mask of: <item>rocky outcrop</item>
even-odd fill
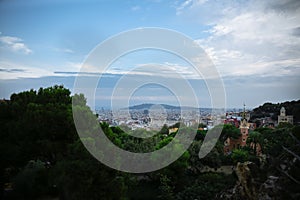
[[[256,173],[259,170],[255,164],[251,162],[246,162],[244,163],[238,163],[234,170],[238,180],[235,186],[231,189],[224,192],[218,196],[218,198],[223,199],[234,199],[232,200],[246,199],[253,200],[258,199],[258,194],[257,189],[259,184],[255,181]]]
[[[280,163],[280,168],[275,171],[268,171],[260,169],[257,165],[251,162],[247,162],[243,163],[238,163],[234,171],[237,177],[237,181],[234,187],[223,192],[216,196],[216,199],[238,200],[242,199],[249,200],[267,200],[292,199],[300,199],[299,183],[292,176],[287,173],[291,172],[287,170],[290,168]],[[264,174],[262,172],[269,173],[271,175]],[[286,171],[283,170],[286,169]]]
[[[255,176],[257,175],[258,169],[256,165],[254,163],[250,162],[247,162],[243,163],[238,163],[236,167],[235,172],[238,178],[238,185],[240,189],[239,189],[242,196],[250,200],[254,200],[257,199],[258,195],[257,190],[258,183],[255,180]]]
[[[217,198],[224,199],[233,199],[231,200],[246,199],[253,200],[258,198],[257,189],[255,181],[253,174],[253,170],[255,167],[253,163],[249,162],[244,162],[246,163],[238,163],[234,170],[238,180],[236,184],[233,188],[226,191],[219,195]]]
[[[255,163],[249,162],[243,163],[238,163],[235,169],[235,173],[238,179],[236,185],[232,188],[224,192],[217,196],[217,199],[240,200],[240,199],[253,200],[264,200],[279,199],[277,195],[281,192],[282,188],[278,185],[279,177],[273,176],[269,176],[266,180],[262,182],[259,178],[261,179],[260,170]]]
[[[266,200],[279,199],[277,194],[281,192],[280,191],[283,189],[278,185],[279,177],[273,176],[269,176],[267,180],[263,183],[259,189],[258,198],[259,199]]]

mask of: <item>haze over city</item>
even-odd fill
[[[202,47],[215,65],[223,80],[227,99],[227,107],[233,107],[242,108],[244,101],[249,109],[267,102],[279,102],[290,100],[299,99],[300,53],[299,49],[300,39],[300,22],[299,1],[215,1],[197,0],[175,1],[152,0],[140,1],[110,1],[106,0],[98,1],[42,1],[31,0],[26,2],[12,0],[0,2],[0,98],[9,98],[12,93],[60,84],[72,90],[75,78],[79,71],[82,64],[91,50],[106,39],[121,32],[136,28],[147,27],[157,27],[175,30],[193,39]],[[96,105],[105,107],[109,106],[111,94],[118,79],[132,69],[139,66],[148,66],[149,70],[131,74],[132,79],[143,79],[143,76],[157,76],[157,72],[152,70],[152,66],[159,66],[174,70],[179,73],[190,82],[200,101],[200,107],[210,107],[210,98],[203,77],[195,76],[191,71],[191,66],[184,60],[167,52],[149,49],[130,53],[119,58],[112,64],[101,81],[103,87],[96,92]],[[146,85],[136,91],[130,100],[132,104],[149,103],[164,103],[173,105],[177,104],[174,94],[166,88],[155,85]]]

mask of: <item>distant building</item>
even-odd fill
[[[239,120],[237,118],[231,117],[232,118],[227,118],[224,120],[224,124],[230,124],[238,128],[239,126]]]
[[[253,121],[259,121],[259,127],[274,128],[276,121],[275,121],[270,117],[264,117],[262,118],[256,119]]]
[[[284,107],[282,107],[280,111],[280,115],[278,115],[278,124],[281,123],[288,123],[293,124],[293,116],[291,115],[286,115],[286,111]]]
[[[256,123],[249,123],[249,129],[251,130],[255,130],[257,127]]]

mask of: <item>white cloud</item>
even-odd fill
[[[33,66],[35,65],[30,66],[13,62],[9,61],[1,61],[0,59],[0,79],[3,80],[15,79],[24,78],[36,78],[50,76],[75,76],[79,72],[82,65],[81,63],[71,62],[67,62],[60,66],[53,66],[45,64],[40,65],[37,67]],[[92,73],[95,72],[94,70],[89,70],[91,71],[86,71],[84,72],[89,72],[92,74],[89,75],[94,76]]]
[[[129,68],[123,68],[118,65],[114,66],[115,67],[110,67],[103,72],[106,77],[112,75],[112,76],[117,75],[144,76],[150,76],[170,78],[177,78],[181,76],[187,79],[199,79],[199,76],[192,66],[187,66],[181,65],[174,63],[164,62],[166,63],[145,63],[137,64],[133,67]],[[62,76],[63,75],[74,75],[81,74],[85,76],[99,76],[101,68],[97,66],[86,63],[85,64],[68,62],[70,63],[65,63],[64,67],[51,67],[56,69],[55,74]],[[59,69],[64,69],[63,71]]]
[[[58,52],[67,53],[73,53],[75,52],[71,49],[65,48],[54,48],[53,50]]]
[[[182,10],[189,6],[192,2],[194,0],[185,0],[184,2],[179,5],[176,9],[176,14],[179,15],[181,14]]]
[[[36,78],[46,76],[52,76],[55,74],[50,71],[50,70],[39,68],[30,67],[23,65],[15,63],[3,61],[0,61],[0,80],[5,80],[23,78]]]
[[[279,1],[253,1],[236,3],[232,1],[225,2],[222,8],[214,2],[207,1],[204,5],[191,5],[185,8],[190,13],[182,13],[188,15],[192,12],[195,19],[210,18],[206,15],[208,7],[215,12],[212,13],[219,13],[218,15],[212,14],[211,19],[204,24],[211,27],[207,32],[211,34],[205,39],[198,40],[198,43],[202,46],[213,61],[223,76],[238,75],[251,75],[270,76],[293,75],[299,75],[300,59],[299,61],[300,53],[300,36],[299,32],[300,22],[300,6],[293,6],[297,2],[289,0],[283,2]],[[201,20],[200,23],[205,23]]]
[[[176,15],[178,15],[182,14],[182,12],[184,9],[191,8],[201,5],[208,1],[209,0],[184,0],[183,2],[179,4],[176,8]]]
[[[0,41],[4,47],[5,47],[14,52],[21,52],[25,54],[28,54],[32,53],[32,50],[27,47],[21,38],[8,36],[0,36]]]
[[[177,78],[182,77],[186,79],[202,79],[202,78],[193,67],[192,65],[182,65],[175,63],[166,62],[164,63],[143,63],[137,64],[131,69],[123,69],[115,67],[111,68],[110,68],[105,72],[110,74],[131,75],[139,75],[152,76],[170,78]]]

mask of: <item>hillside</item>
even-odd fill
[[[147,110],[151,108],[153,106],[157,104],[147,103],[146,104],[142,104],[138,105],[130,106],[129,109],[136,110],[145,110],[143,109]],[[178,106],[174,106],[163,104],[158,104],[161,106],[165,109],[180,109],[180,107]]]
[[[144,103],[146,104],[142,104],[131,106],[130,105],[129,110],[149,110],[152,106],[157,105],[159,105],[163,107],[164,109],[169,110],[200,110],[202,112],[212,112],[212,108],[199,108],[188,106],[176,106],[165,104],[160,104]],[[223,111],[223,109],[214,108],[216,109],[214,110],[218,110]],[[127,108],[122,108],[125,109],[129,109]]]
[[[294,117],[294,123],[299,123],[300,121],[300,100],[296,100],[298,101],[288,101],[281,103],[274,104],[272,103],[265,103],[262,105],[256,108],[254,108],[251,114],[251,119],[266,117],[272,117],[273,120],[277,120],[277,117],[279,114],[281,107],[285,107],[287,115],[293,115]]]

